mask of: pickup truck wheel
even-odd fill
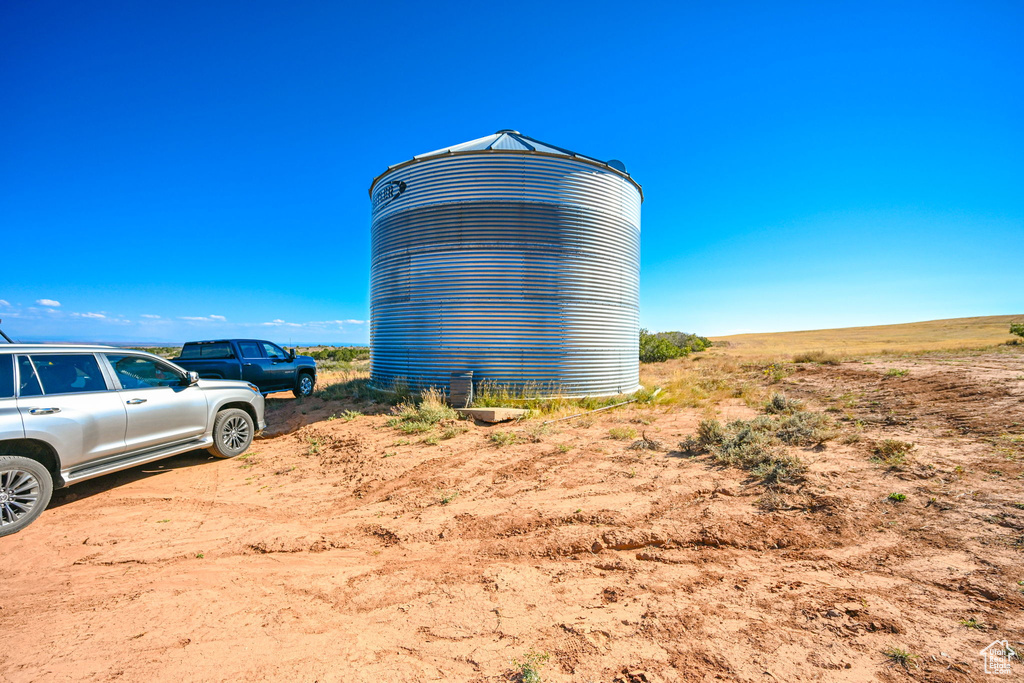
[[[18,456],[0,456],[0,537],[15,533],[32,523],[48,505],[52,494],[52,477],[44,466],[34,460]]]
[[[233,458],[244,452],[250,445],[254,436],[254,424],[248,413],[240,409],[227,409],[219,412],[215,419],[213,430],[214,445],[207,450],[213,455],[220,458]]]
[[[296,387],[293,391],[293,393],[296,398],[300,398],[311,395],[313,393],[314,383],[312,375],[308,373],[301,373],[298,378]]]

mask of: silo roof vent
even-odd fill
[[[374,185],[384,175],[398,168],[431,158],[462,154],[476,154],[492,152],[501,153],[509,152],[513,153],[538,154],[565,157],[608,168],[628,178],[640,191],[642,197],[642,188],[633,180],[622,162],[617,160],[606,161],[571,151],[567,149],[546,143],[525,135],[513,129],[502,129],[493,134],[459,144],[414,156],[411,160],[390,166],[385,172],[375,178],[369,190],[372,195]]]
[[[537,140],[512,129],[502,129],[491,135],[415,156],[414,159],[419,160],[431,157],[462,152],[493,151],[515,151],[538,152],[576,158],[580,158],[604,164],[603,161]]]

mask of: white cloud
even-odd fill
[[[107,316],[101,313],[88,312],[86,313],[72,313],[73,318],[74,317],[86,318],[91,319],[105,319]]]
[[[351,325],[356,325],[363,324],[367,321],[361,320],[347,319],[345,320],[338,320],[316,321],[307,323],[307,325],[314,326],[329,326],[336,325],[340,326],[348,324]]]
[[[0,299],[0,306],[7,307],[11,306],[9,305],[11,304],[7,301],[2,299]]]
[[[216,321],[221,322],[226,321],[226,317],[219,315],[210,315],[208,316],[181,316],[177,319],[188,321],[200,321],[207,322]]]
[[[150,314],[141,314],[142,319],[143,318],[152,319],[160,319],[161,317],[162,316]]]
[[[60,302],[55,300],[49,299],[40,299],[36,301],[37,305],[45,307],[54,308],[61,306]]]

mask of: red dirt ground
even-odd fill
[[[980,649],[1004,637],[1024,651],[1024,363],[1022,352],[801,366],[775,387],[837,417],[844,435],[819,447],[792,449],[810,465],[806,483],[785,491],[783,509],[765,513],[756,503],[766,490],[743,471],[716,466],[708,456],[685,457],[675,443],[694,432],[702,411],[668,406],[618,408],[541,434],[534,421],[513,426],[468,425],[470,431],[434,446],[385,426],[386,414],[328,420],[350,408],[384,413],[385,407],[274,398],[268,417],[275,435],[255,443],[246,458],[223,461],[195,452],[58,491],[49,510],[26,531],[0,540],[5,569],[0,587],[0,678],[6,681],[344,681],[516,681],[516,665],[530,650],[551,655],[541,670],[544,681],[980,681],[1021,679],[1024,661],[1002,679],[983,674]],[[871,461],[870,444],[887,437],[916,443],[909,465],[897,472]],[[612,427],[634,428],[665,444],[665,451],[634,451],[608,435]],[[757,412],[736,399],[717,406],[723,419],[749,418]],[[882,653],[893,646],[915,654],[909,669],[895,664]],[[513,430],[521,441],[499,449],[487,436]],[[884,377],[890,368],[909,369],[905,377]],[[908,496],[902,504],[886,500],[893,491]],[[961,625],[973,617],[982,628]]]

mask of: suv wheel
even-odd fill
[[[293,393],[296,398],[301,398],[313,394],[314,382],[312,375],[308,373],[301,373],[299,376],[296,387],[293,391]]]
[[[18,456],[0,456],[0,537],[15,533],[32,523],[48,505],[52,494],[52,477],[44,466],[34,460]]]
[[[215,456],[222,458],[232,458],[244,452],[250,445],[254,436],[254,425],[252,419],[246,411],[239,409],[227,409],[220,411],[214,421],[213,433],[214,445],[207,450]]]

